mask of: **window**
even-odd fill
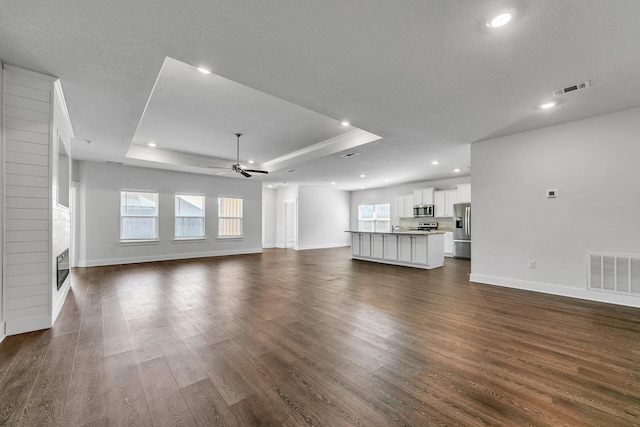
[[[142,192],[121,191],[121,240],[146,240],[158,238],[158,193]]]
[[[361,231],[380,232],[391,231],[390,220],[390,203],[385,203],[383,204],[367,204],[358,206],[358,230]]]
[[[239,198],[218,197],[218,237],[241,237],[243,230],[243,200]]]
[[[205,236],[205,196],[183,195],[175,195],[175,238],[200,238]]]

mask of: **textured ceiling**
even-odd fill
[[[458,167],[469,173],[469,145],[475,141],[583,118],[640,105],[640,34],[637,24],[640,13],[639,0],[570,0],[502,1],[472,0],[408,1],[370,0],[306,2],[283,1],[189,1],[150,0],[101,2],[96,0],[16,1],[0,0],[0,61],[60,77],[76,135],[71,151],[74,158],[203,172],[183,165],[126,158],[166,57],[191,65],[209,67],[216,75],[335,120],[349,119],[354,126],[383,138],[356,148],[360,155],[343,160],[339,152],[299,161],[294,174],[278,170],[259,180],[325,184],[335,180],[339,188],[352,189],[455,176],[453,168]],[[562,96],[557,107],[543,111],[536,107],[556,89],[590,79],[591,88]],[[484,25],[489,15],[507,6],[517,14],[508,27],[492,31]],[[193,129],[194,141],[183,140],[185,152],[207,155],[199,145],[207,129]],[[299,141],[270,142],[279,153],[293,149]],[[187,111],[185,121],[203,113],[195,106]],[[434,157],[442,162],[436,167],[429,163]],[[249,123],[243,123],[248,130],[260,131]],[[226,128],[232,141],[236,130]]]

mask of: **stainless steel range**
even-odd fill
[[[438,226],[438,222],[424,222],[422,223],[418,223],[418,225],[417,230],[422,231],[432,231],[437,230]]]

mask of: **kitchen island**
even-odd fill
[[[348,231],[351,235],[352,259],[427,269],[442,267],[444,260],[444,231],[410,231],[380,232]]]

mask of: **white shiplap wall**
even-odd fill
[[[58,150],[52,135],[59,134],[54,117],[54,90],[56,78],[5,65],[3,74],[4,106],[4,202],[5,206],[4,241],[4,318],[7,335],[51,327],[56,314],[53,310],[56,290],[54,273],[55,265],[53,252],[52,225],[54,199],[52,195],[54,158],[52,149]],[[56,234],[56,242],[60,237]]]

